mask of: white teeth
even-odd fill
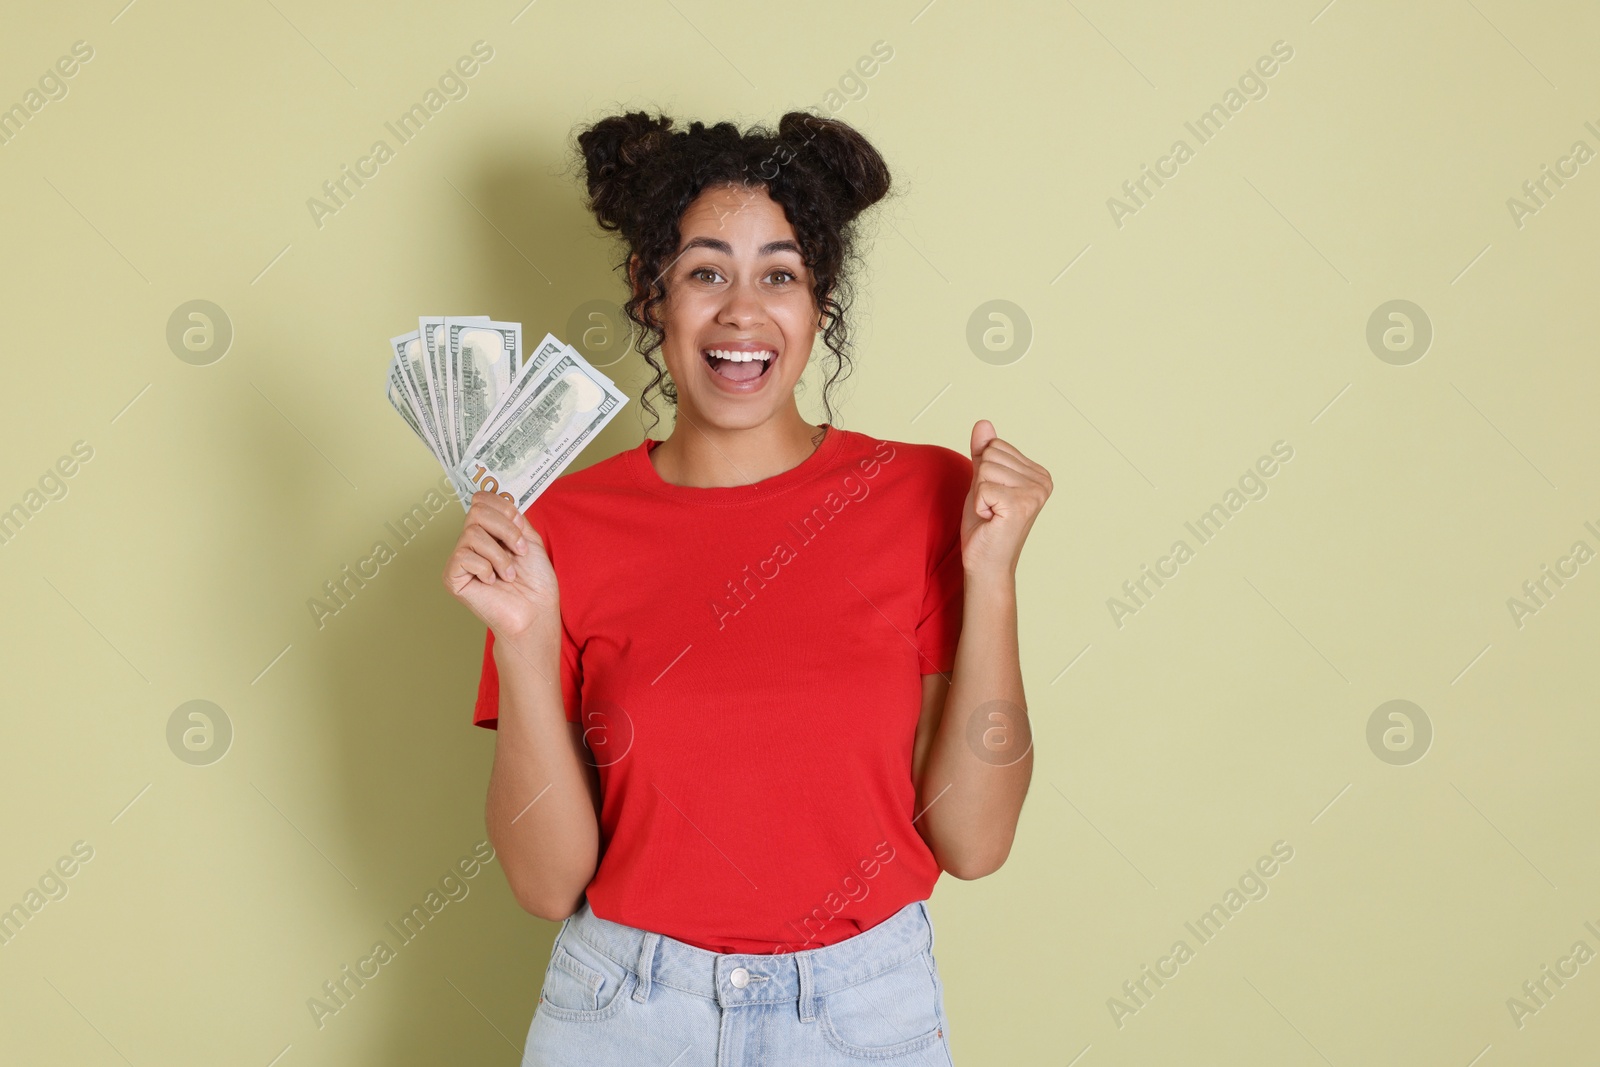
[[[737,362],[745,362],[755,359],[766,361],[773,359],[776,355],[775,351],[767,350],[758,352],[709,349],[705,352],[710,355]]]

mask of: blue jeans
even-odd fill
[[[522,1067],[825,1067],[872,1062],[952,1067],[942,986],[932,952],[933,930],[925,902],[913,902],[873,928],[834,944],[785,954],[717,954],[662,935],[598,918],[586,902],[560,926],[528,1036]]]

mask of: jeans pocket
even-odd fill
[[[866,1059],[881,1059],[906,1055],[928,1048],[943,1037],[939,989],[935,981],[930,956],[926,951],[851,987],[832,992],[819,1000],[819,1020],[829,1044],[848,1055]]]
[[[554,1017],[571,1021],[597,1021],[611,1016],[625,1001],[625,993],[637,979],[630,970],[596,950],[577,936],[561,936],[554,947],[540,996],[539,1009]]]

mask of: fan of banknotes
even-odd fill
[[[629,400],[610,379],[590,365],[576,350],[549,334],[528,354],[522,349],[522,324],[472,317],[420,317],[418,330],[390,339],[393,358],[388,367],[386,391],[390,403],[443,466],[465,510],[477,490],[497,493],[523,511],[576,457]]]

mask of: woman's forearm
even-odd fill
[[[1009,852],[1030,780],[1033,758],[1018,646],[1015,579],[1012,573],[967,573],[965,580],[962,629],[944,707],[918,788],[918,807],[924,836],[945,870],[962,879],[982,877],[1001,867]]]
[[[598,782],[594,767],[585,760],[581,726],[566,721],[559,686],[559,638],[496,639],[493,650],[500,686],[497,737],[486,807],[486,828],[514,894],[525,910],[551,921],[560,921],[576,911],[597,867],[599,843]]]

